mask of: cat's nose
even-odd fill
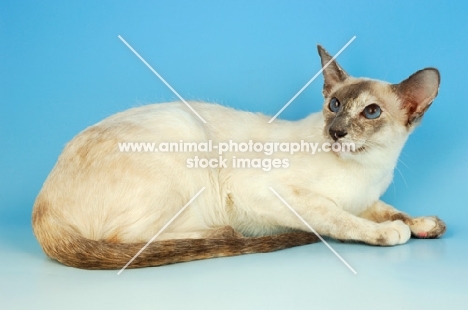
[[[345,137],[347,134],[348,133],[344,130],[339,129],[335,129],[331,127],[329,129],[329,133],[333,140],[336,141],[341,138]]]

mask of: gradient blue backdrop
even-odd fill
[[[30,215],[34,199],[66,142],[84,128],[116,112],[142,104],[175,100],[175,96],[145,67],[116,36],[121,35],[185,98],[211,101],[246,110],[274,114],[321,68],[315,45],[320,43],[334,55],[354,34],[358,37],[337,60],[350,74],[398,82],[419,69],[433,65],[441,71],[442,80],[439,95],[403,151],[394,182],[385,195],[385,200],[414,215],[437,214],[448,223],[447,239],[463,249],[467,247],[468,153],[466,124],[468,55],[468,2],[461,1],[444,4],[440,1],[388,2],[360,1],[82,1],[6,1],[0,2],[0,234],[0,246],[9,258],[26,263],[45,260],[30,230]],[[321,87],[323,80],[320,76],[279,117],[287,119],[299,119],[322,107]],[[463,266],[467,252],[461,250],[449,257]]]

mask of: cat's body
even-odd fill
[[[435,217],[412,218],[381,202],[379,198],[390,184],[398,156],[410,132],[436,95],[439,82],[438,72],[433,68],[420,71],[399,85],[350,77],[334,62],[324,71],[325,79],[324,93],[326,100],[324,112],[313,114],[297,122],[277,120],[270,124],[264,115],[238,111],[217,105],[197,102],[189,103],[206,121],[206,125],[182,103],[158,104],[135,108],[112,116],[82,132],[67,145],[37,198],[33,213],[33,230],[48,256],[68,265],[85,268],[121,268],[149,240],[202,188],[206,188],[129,267],[152,266],[196,259],[256,252],[266,252],[318,240],[271,191],[270,187],[280,194],[318,233],[342,240],[354,240],[379,245],[393,245],[406,242],[412,233],[420,237],[437,237],[445,231],[445,224]],[[215,145],[228,142],[281,143],[311,142],[315,143],[354,142],[357,149],[352,153],[317,152],[313,155],[308,152],[278,152],[268,157],[260,152],[226,152],[222,155],[227,161],[224,168],[187,168],[187,160],[195,157],[219,159],[218,148],[208,152],[120,152],[118,144],[124,142],[145,142],[157,144],[168,142],[205,142],[210,140]],[[267,171],[257,168],[233,168],[232,158],[279,158],[289,164]],[[374,119],[356,120],[372,103],[379,103],[379,115]],[[327,108],[332,98],[344,102],[333,112],[334,107]],[[323,65],[331,59],[324,49],[320,49]]]

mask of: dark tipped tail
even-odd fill
[[[127,268],[149,267],[210,258],[232,256],[253,253],[264,253],[317,242],[318,238],[314,234],[305,232],[293,232],[269,236],[248,238],[244,237],[240,238],[180,239],[176,239],[152,242],[138,257],[137,256]],[[52,258],[68,266],[86,269],[121,269],[129,262],[138,251],[144,247],[146,243],[113,243],[103,240],[97,241],[75,236],[67,241],[62,240],[57,242],[53,246],[42,244],[45,252]]]

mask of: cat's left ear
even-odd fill
[[[440,83],[440,74],[438,70],[434,68],[428,68],[418,71],[402,82],[394,86],[398,94],[402,101],[402,108],[406,110],[408,117],[407,125],[409,126],[418,123],[437,95]]]
[[[318,51],[321,58],[321,62],[323,69],[324,80],[323,93],[324,96],[327,97],[329,96],[332,88],[337,84],[347,79],[348,75],[335,60],[331,61],[333,58],[321,45],[317,45]]]

